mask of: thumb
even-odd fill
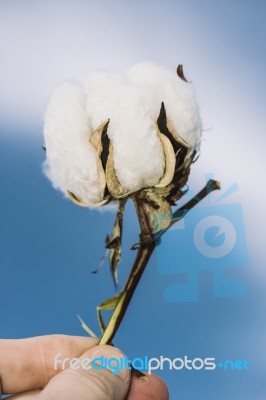
[[[84,400],[90,399],[91,400],[124,400],[129,388],[130,378],[130,370],[125,367],[125,363],[124,354],[116,348],[106,345],[101,345],[92,348],[86,352],[81,357],[70,360],[69,367],[54,377],[43,390],[38,398],[44,400],[54,400],[58,399],[71,400],[75,399]]]

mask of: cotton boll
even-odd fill
[[[89,119],[85,109],[86,102],[86,98],[82,89],[79,85],[72,83],[64,83],[56,88],[51,98],[45,118],[45,124],[44,133],[46,152],[45,172],[52,182],[55,188],[59,189],[66,194],[69,191],[85,202],[94,203],[102,200],[103,194],[99,187],[98,174],[96,162],[96,151],[89,142],[90,130]]]
[[[134,192],[146,186],[153,186],[158,182],[164,171],[164,156],[162,146],[156,132],[156,119],[152,118],[152,113],[150,101],[150,96],[140,85],[130,84],[126,76],[108,72],[100,71],[101,72],[89,74],[85,80],[85,90],[88,97],[87,104],[87,111],[94,129],[105,120],[109,117],[108,135],[112,142],[114,150],[114,164],[116,173],[119,181],[123,187]]]
[[[87,96],[87,110],[93,130],[107,119],[110,119],[108,130],[108,135],[114,146],[114,164],[117,177],[122,186],[128,190],[135,191],[147,186],[152,186],[158,183],[163,174],[165,164],[162,146],[158,136],[156,122],[160,111],[161,103],[164,102],[167,114],[167,118],[169,125],[175,133],[185,140],[193,149],[197,147],[200,139],[201,127],[197,104],[195,98],[193,86],[183,81],[174,73],[150,63],[141,63],[134,66],[125,74],[106,71],[99,71],[88,74],[84,83]]]
[[[145,188],[171,183],[175,168],[176,155],[170,142],[170,148],[166,144],[168,139],[159,134],[157,123],[162,102],[165,106],[168,127],[174,138],[182,138],[190,148],[187,160],[191,162],[192,153],[199,146],[201,131],[201,124],[193,85],[182,80],[174,73],[150,63],[142,63],[134,66],[126,73],[99,71],[89,73],[84,80],[84,89],[76,84],[66,83],[59,86],[52,96],[45,119],[45,143],[47,150],[47,159],[45,163],[46,173],[55,187],[60,189],[66,194],[70,191],[79,199],[88,204],[101,202],[105,194],[105,202]],[[108,120],[107,134],[110,140],[109,145],[101,129]],[[116,174],[115,181],[118,188],[112,191],[112,186],[108,186]],[[102,161],[101,151],[107,152],[108,160]],[[109,162],[112,157],[111,175]],[[106,184],[109,191],[105,192]],[[104,142],[107,147],[103,150]],[[162,181],[165,176],[169,178]]]

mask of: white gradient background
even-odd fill
[[[204,127],[201,157],[194,166],[192,180],[195,189],[200,189],[204,183],[203,174],[212,171],[225,189],[235,181],[240,189],[225,201],[229,202],[240,202],[243,208],[250,263],[246,272],[250,286],[255,287],[258,293],[258,318],[255,326],[250,328],[248,342],[250,346],[265,352],[265,318],[260,314],[265,305],[265,300],[262,296],[266,288],[265,243],[266,227],[265,199],[266,143],[265,128],[266,124],[265,101],[266,77],[266,3],[262,0],[249,1],[227,0],[126,1],[34,0],[0,0],[0,112],[1,126],[14,129],[2,128],[0,134],[4,139],[20,142],[24,137],[27,142],[39,140],[41,135],[44,112],[52,90],[61,81],[71,78],[81,80],[88,71],[97,68],[111,68],[125,69],[140,61],[149,60],[174,70],[179,63],[184,64],[185,75],[194,82],[201,109]],[[179,388],[171,381],[172,399]],[[258,364],[263,368],[263,360],[258,360]]]

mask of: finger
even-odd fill
[[[61,400],[63,395],[64,400],[71,400],[75,399],[84,400],[114,400],[124,400],[129,388],[130,378],[130,370],[125,368],[114,370],[118,360],[124,359],[124,354],[119,350],[111,346],[105,345],[101,345],[89,350],[80,357],[76,364],[77,369],[69,368],[62,372],[52,379],[45,388],[40,395],[40,400]],[[88,363],[88,360],[94,360],[94,362],[102,363],[103,358],[110,369],[105,368],[97,369],[93,368],[93,362]]]
[[[162,379],[158,376],[154,375],[148,375],[138,378],[135,374],[132,377],[130,388],[128,395],[126,399],[129,400],[155,400],[153,399],[160,400],[169,400],[169,393],[166,385]]]
[[[61,353],[63,358],[68,358],[78,357],[88,349],[93,347],[98,343],[97,339],[73,336],[57,335],[37,337],[34,338],[14,340],[0,340],[0,378],[2,386],[2,393],[17,393],[36,389],[43,388],[51,378],[60,372],[60,368],[54,369],[54,358],[56,354]]]
[[[35,391],[26,392],[12,396],[8,397],[8,399],[6,400],[35,400],[40,397],[38,397],[40,393],[40,391],[38,390],[33,390]]]
[[[155,400],[153,399],[162,400],[169,400],[169,393],[167,388],[165,384],[162,379],[158,376],[154,375],[150,375],[145,378],[137,378],[136,376],[132,376],[131,384],[128,395],[126,398],[128,400]],[[39,389],[35,391],[29,392],[9,397],[9,400],[27,400],[36,399],[40,393]]]

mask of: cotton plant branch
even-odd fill
[[[118,282],[118,268],[121,257],[121,247],[124,209],[127,199],[131,199],[134,203],[140,227],[140,241],[131,248],[137,252],[131,271],[122,291],[99,305],[96,310],[101,331],[100,344],[111,343],[120,325],[147,264],[162,235],[178,220],[184,217],[187,212],[201,201],[210,191],[219,189],[219,183],[212,180],[194,197],[174,213],[171,209],[186,192],[184,188],[188,180],[191,166],[198,154],[201,136],[201,122],[192,84],[185,78],[182,65],[177,66],[177,75],[150,63],[144,63],[132,67],[125,75],[103,71],[91,72],[85,79],[83,86],[71,83],[61,84],[55,91],[52,97],[46,114],[44,131],[46,152],[45,171],[55,187],[60,190],[77,205],[85,207],[100,207],[116,201],[119,205],[112,233],[106,239],[106,248],[108,252],[113,280],[116,286]],[[114,310],[106,327],[102,314],[105,310]],[[95,335],[80,318],[83,327],[89,335]]]
[[[155,236],[153,232],[154,227],[149,218],[144,218],[147,214],[145,208],[144,210],[141,196],[136,195],[133,199],[138,216],[141,229],[140,239],[146,238],[146,240],[142,241],[138,244],[138,250],[136,257],[129,276],[124,287],[124,288],[120,294],[108,300],[101,305],[100,310],[113,309],[114,307],[114,311],[107,326],[103,330],[102,336],[100,340],[100,344],[110,344],[114,337],[122,321],[131,300],[147,264],[155,248],[158,243],[158,239],[174,224],[185,216],[187,212],[195,206],[212,191],[220,189],[220,186],[218,182],[214,180],[209,180],[204,188],[199,193],[183,206],[174,213],[169,225],[166,229],[160,230]],[[134,249],[137,248],[135,245]],[[105,306],[107,305],[111,308]]]
[[[185,204],[174,212],[169,225],[166,229],[161,229],[154,235],[149,239],[143,242],[134,244],[131,246],[131,250],[136,250],[142,245],[148,244],[152,241],[156,241],[158,244],[158,241],[164,233],[178,221],[184,218],[188,211],[189,211],[199,203],[214,190],[220,190],[220,184],[218,181],[210,179],[207,183],[205,187],[196,195]]]

